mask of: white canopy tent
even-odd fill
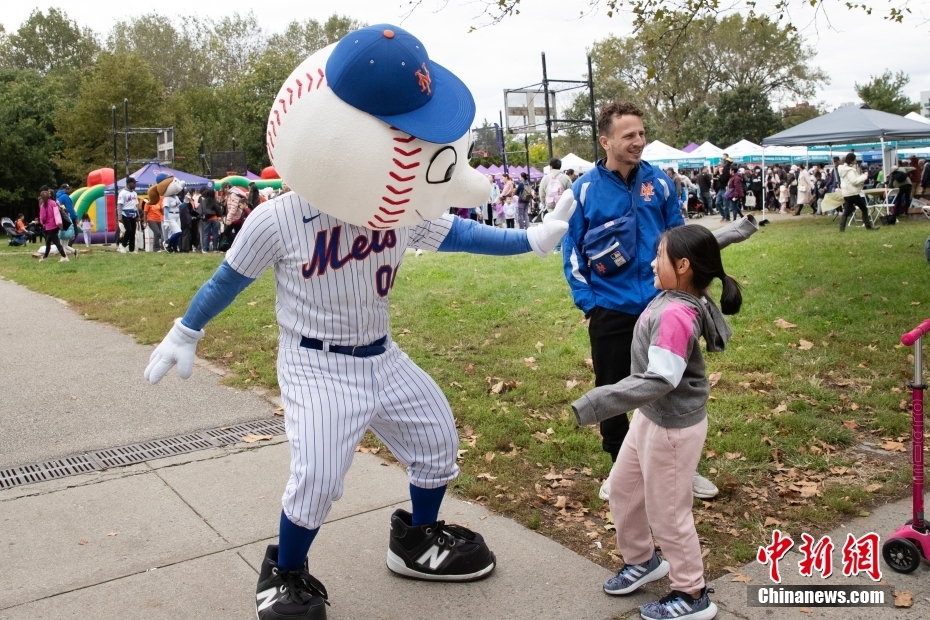
[[[904,118],[927,124],[930,124],[930,119],[923,116],[916,112],[911,112],[904,116]]]
[[[584,160],[573,153],[570,153],[561,159],[561,169],[563,172],[570,169],[574,170],[579,175],[584,173],[594,168],[596,164]]]
[[[693,155],[670,146],[658,140],[655,140],[646,145],[642,153],[642,158],[650,163],[661,162],[672,162],[676,160],[695,159]]]
[[[690,153],[691,158],[703,158],[708,160],[715,158],[719,158],[723,155],[724,150],[707,141],[706,141]]]

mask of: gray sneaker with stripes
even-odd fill
[[[625,595],[631,593],[645,584],[660,579],[669,573],[669,563],[661,558],[654,552],[652,558],[644,563],[626,566],[618,572],[616,576],[609,579],[604,583],[604,592],[613,595]]]
[[[682,618],[689,620],[711,620],[717,615],[717,607],[709,598],[708,593],[713,591],[705,586],[701,592],[700,596],[696,599],[686,593],[674,590],[660,600],[649,603],[640,607],[640,615],[645,620],[666,620]]]

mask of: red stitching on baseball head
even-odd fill
[[[401,162],[397,159],[393,157],[393,162],[399,167],[405,170],[408,170],[419,166],[421,162],[415,162],[406,165]]]
[[[298,79],[295,78],[295,82],[297,85],[297,93],[298,99],[300,99],[302,95],[302,82]]]
[[[288,91],[289,95],[289,104],[293,105],[294,93],[292,89],[290,88],[285,89]]]
[[[283,99],[279,99],[278,101],[281,105],[284,113],[286,114],[287,112],[287,105],[286,101],[282,98]]]
[[[276,127],[274,123],[273,122],[269,122],[269,126],[271,130],[271,131],[274,135],[276,138]]]
[[[405,194],[410,192],[414,189],[412,188],[408,188],[400,190],[399,190],[391,185],[386,185],[387,189],[394,194],[399,195]]]
[[[374,229],[387,229],[391,227],[387,226],[380,226],[370,221],[368,223],[369,227],[373,228]]]
[[[403,138],[397,137],[393,138],[393,140],[398,142],[405,143],[409,143],[414,140],[417,139],[413,136],[408,136],[407,138]]]
[[[397,174],[393,171],[388,172],[392,178],[400,182],[409,182],[415,179],[417,175],[412,175],[408,177],[402,177]]]
[[[273,112],[276,118],[277,125],[280,126],[281,122],[281,120],[279,112],[277,110],[273,110]]]
[[[319,76],[320,79],[317,84],[317,90],[322,84],[323,80],[325,77],[323,70],[319,68],[317,69]]]
[[[308,73],[305,73],[306,77],[308,80],[308,92],[311,90],[314,82],[314,78]]]
[[[379,206],[379,210],[388,215],[394,216],[399,215],[405,213],[406,210],[402,209],[401,209],[397,211],[391,211],[387,209],[383,206]]]
[[[386,220],[380,217],[379,215],[375,214],[374,218],[383,223],[389,224],[398,222],[400,220]]]
[[[403,199],[396,201],[386,197],[382,197],[382,200],[394,206],[396,206],[408,203],[411,200],[407,199]]]
[[[417,148],[413,150],[408,152],[403,150],[398,147],[394,147],[395,152],[408,157],[413,156],[421,152],[423,148]]]

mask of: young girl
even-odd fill
[[[785,214],[787,213],[788,204],[790,199],[790,193],[787,185],[783,183],[779,188],[779,193],[780,213]]]
[[[87,212],[82,216],[81,223],[81,227],[84,241],[87,248],[90,248],[90,237],[92,229],[92,223]]]
[[[630,376],[616,384],[597,387],[572,404],[579,424],[593,424],[635,409],[630,428],[609,477],[610,489],[609,503],[617,534],[617,544],[627,566],[604,584],[604,591],[614,595],[629,594],[645,584],[670,574],[671,594],[639,608],[643,619],[678,618],[710,620],[718,610],[709,599],[704,579],[700,545],[692,514],[692,478],[699,462],[707,431],[706,404],[710,389],[699,339],[703,337],[709,352],[723,351],[731,331],[705,289],[715,277],[723,280],[722,313],[735,314],[741,306],[741,292],[735,280],[724,273],[718,244],[712,232],[701,226],[680,226],[667,231],[660,240],[656,259],[652,262],[656,287],[663,290],[648,306],[635,325]],[[652,543],[655,536],[666,559],[659,558]]]
[[[54,244],[59,253],[60,258],[60,262],[68,262],[68,258],[59,238],[59,230],[62,221],[58,205],[51,197],[50,189],[46,186],[41,186],[39,196],[39,219],[45,234],[46,244],[44,255],[38,260],[41,262],[47,259],[49,255],[51,247]]]
[[[506,228],[514,228],[516,210],[512,196],[509,195],[504,198],[503,211],[506,222]]]

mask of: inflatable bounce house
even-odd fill
[[[84,214],[88,215],[92,223],[92,231],[91,240],[92,244],[114,243],[119,230],[119,221],[116,211],[116,195],[124,183],[124,179],[116,180],[113,168],[100,168],[89,173],[86,180],[86,186],[75,190],[70,194],[78,217],[82,218]],[[157,175],[169,174],[183,181],[185,188],[189,190],[202,189],[212,184],[218,191],[225,181],[234,186],[246,188],[253,182],[261,189],[269,188],[276,190],[281,189],[281,178],[272,166],[262,169],[260,178],[254,181],[242,176],[231,176],[218,180],[212,180],[151,163],[131,174],[137,181],[136,192],[145,200],[150,186],[155,184]]]

